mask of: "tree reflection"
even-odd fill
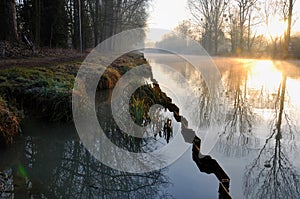
[[[253,123],[255,122],[255,116],[252,108],[249,104],[247,95],[249,94],[247,90],[247,84],[249,72],[249,68],[238,65],[234,65],[236,66],[231,66],[231,68],[227,74],[227,77],[225,77],[227,86],[226,87],[226,96],[229,102],[230,102],[228,111],[226,117],[224,130],[220,137],[220,141],[218,145],[220,150],[227,155],[234,155],[238,156],[245,155],[248,151],[248,147],[256,144],[257,140],[254,136],[252,132]]]
[[[195,110],[194,115],[198,114],[199,119],[201,126],[201,127],[205,128],[209,127],[211,123],[211,119],[213,118],[213,105],[216,105],[214,104],[213,103],[212,96],[211,96],[208,88],[205,81],[202,78],[198,89],[199,101],[199,110],[201,111]],[[192,103],[194,102],[189,102]]]
[[[44,131],[43,139],[37,139],[34,135],[26,138],[22,146],[24,149],[22,154],[20,154],[20,161],[23,165],[28,175],[28,180],[30,183],[30,187],[26,187],[14,178],[14,184],[17,184],[15,189],[11,191],[16,192],[16,197],[20,197],[28,193],[28,197],[39,198],[173,198],[166,192],[166,188],[170,185],[170,179],[165,175],[166,169],[145,173],[128,173],[115,170],[102,164],[87,151],[76,135],[74,128],[60,128],[56,125],[52,127],[47,125],[45,129],[40,128],[43,125],[38,125],[38,129],[30,129],[33,131]],[[144,141],[132,139],[128,142],[126,135],[119,130],[111,115],[111,108],[108,103],[110,96],[108,93],[107,99],[102,99],[100,104],[97,104],[98,112],[103,115],[99,117],[99,122],[109,139],[119,146],[127,147],[131,151],[139,151],[143,146]],[[122,161],[129,165],[134,163],[121,157],[112,149],[107,151],[101,151],[104,155],[117,157],[117,161]],[[21,190],[19,191],[18,187],[25,187],[25,191]],[[150,124],[149,128],[154,128]]]
[[[171,198],[171,196],[163,192],[164,188],[170,184],[168,178],[163,173],[165,169],[146,173],[128,173],[115,170],[108,167],[100,163],[90,155],[90,154],[79,142],[69,142],[65,144],[64,153],[62,157],[61,165],[54,170],[54,176],[53,183],[51,186],[51,192],[59,197],[68,198]],[[116,145],[129,151],[140,152],[146,151],[149,145],[149,140],[154,138],[137,138],[122,132],[114,120],[111,108],[108,104],[103,103],[98,105],[97,110],[99,123],[108,138]],[[130,161],[121,157],[114,151],[102,151],[100,152],[105,156],[113,156],[118,157],[117,161]],[[148,129],[155,129],[153,126],[149,125]],[[133,163],[127,162],[128,166]]]
[[[23,185],[15,180],[16,188],[12,191],[16,192],[17,197],[28,193],[28,197],[41,198],[173,198],[169,194],[164,192],[170,184],[168,177],[164,175],[165,169],[160,170],[147,173],[141,173],[135,174],[118,171],[104,165],[94,158],[77,139],[64,139],[60,137],[57,139],[49,139],[50,141],[32,139],[25,139],[24,154],[20,157],[28,176],[31,186],[23,189],[28,189],[26,192],[18,187]],[[111,130],[116,127],[110,126]],[[109,151],[108,153],[113,153],[113,151]]]
[[[167,186],[169,183],[169,179],[161,173],[163,171],[157,171],[148,173],[132,174],[118,171],[101,164],[90,155],[80,143],[76,142],[67,142],[64,147],[64,153],[62,157],[61,165],[53,170],[53,179],[49,187],[51,192],[58,198],[157,198],[168,198],[169,196],[162,191],[162,186]]]
[[[275,107],[274,119],[271,124],[271,132],[264,145],[260,151],[258,157],[247,167],[247,171],[244,176],[244,196],[247,198],[294,198],[300,196],[300,174],[290,160],[287,149],[290,145],[290,141],[294,138],[296,131],[293,127],[292,122],[284,109],[285,101],[287,76],[283,75],[281,83],[279,87]]]

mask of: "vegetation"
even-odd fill
[[[16,113],[14,112],[8,107],[6,102],[0,97],[0,147],[2,147],[13,142],[13,137],[17,135],[19,132],[19,122],[20,118],[16,116]]]
[[[81,64],[80,62],[73,62],[45,67],[38,66],[24,67],[9,67],[0,71],[0,94],[9,104],[9,106],[15,106],[19,111],[24,111],[25,115],[35,117],[53,122],[68,122],[72,121],[72,89],[77,72]],[[122,56],[109,66],[99,81],[98,89],[106,89],[113,88],[121,76],[134,66],[146,63],[145,59],[140,56],[142,55],[137,56],[129,53],[128,55]],[[12,138],[16,134],[19,124],[19,119],[13,116],[12,112],[8,110],[6,104],[2,99],[1,104],[1,112],[1,125],[1,133],[7,140],[7,142],[11,142]],[[7,121],[13,121],[9,123],[15,125],[15,127],[7,125]]]
[[[31,114],[33,114],[43,118],[47,118],[51,121],[67,121],[71,120],[71,112],[66,110],[70,110],[71,92],[74,80],[74,74],[79,66],[75,66],[63,65],[45,68],[43,67],[15,67],[2,70],[0,74],[1,83],[0,84],[0,92],[2,96],[10,102],[15,102],[15,105],[20,109],[25,109],[26,114],[29,110]]]
[[[58,47],[78,49],[82,50],[94,47],[111,36],[127,29],[144,27],[146,24],[147,16],[148,0],[134,0],[124,1],[120,0],[116,1],[106,0],[101,1],[95,0],[65,0],[67,1],[55,0],[50,1],[42,0],[14,0],[10,1],[1,1],[0,6],[0,16],[4,19],[0,23],[0,41],[8,41],[14,43],[23,42],[32,48],[34,43],[35,48],[42,47]]]
[[[139,124],[143,124],[143,121],[147,113],[146,109],[149,105],[145,103],[145,98],[139,99],[135,99],[137,98],[133,97],[131,103],[130,102],[132,108],[131,110],[131,114],[135,122]]]
[[[131,97],[130,104],[130,113],[133,119],[136,123],[140,125],[144,125],[146,123],[150,122],[150,118],[148,114],[149,110],[152,105],[159,104],[163,106],[164,108],[168,108],[170,111],[174,111],[171,107],[173,106],[171,98],[167,97],[165,93],[161,91],[159,85],[155,84],[152,85],[148,84],[138,88],[133,94]]]
[[[116,1],[106,0],[101,1],[95,0],[55,0],[51,1],[41,0],[12,0],[0,2],[0,17],[4,20],[0,20],[0,55],[1,59],[0,84],[1,108],[1,136],[9,142],[16,133],[16,129],[6,124],[9,120],[18,127],[19,121],[8,108],[13,106],[24,112],[26,116],[33,116],[56,122],[67,122],[72,120],[71,107],[71,94],[74,81],[80,62],[71,62],[77,58],[82,58],[83,55],[67,49],[76,49],[82,51],[94,47],[109,37],[127,29],[145,27],[148,14],[147,10],[149,0],[120,0]],[[124,73],[134,66],[146,63],[144,58],[128,55],[117,60],[109,67],[101,78],[98,87],[100,89],[112,88]],[[34,59],[26,60],[7,60],[7,57],[22,57],[38,55],[38,61]],[[9,103],[7,106],[3,99]],[[45,60],[41,59],[46,56]]]
[[[264,1],[260,0],[216,0],[212,1],[208,0],[188,0],[188,7],[192,16],[191,19],[182,21],[174,30],[173,33],[166,35],[164,39],[156,44],[157,47],[175,46],[178,48],[185,48],[181,51],[186,52],[190,47],[188,41],[180,43],[176,35],[179,33],[188,36],[192,39],[198,41],[206,50],[211,55],[255,56],[260,57],[265,56],[275,58],[279,58],[296,57],[300,54],[297,48],[299,41],[295,39],[296,33],[293,29],[293,25],[297,18],[295,10],[295,0],[268,0]]]

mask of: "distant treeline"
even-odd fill
[[[174,32],[165,36],[162,41],[158,42],[156,46],[162,48],[169,46],[180,48],[185,52],[190,49],[189,40],[192,39],[200,43],[207,52],[211,55],[222,55],[245,56],[284,58],[291,57],[300,57],[299,40],[299,35],[295,34],[295,28],[293,25],[297,19],[297,14],[295,4],[296,0],[204,0],[187,0],[188,6],[191,16],[189,20],[182,21],[174,30]],[[182,35],[189,36],[188,41],[182,41]],[[180,39],[178,40],[178,34]]]

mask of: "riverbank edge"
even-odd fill
[[[0,71],[0,116],[5,115],[1,118],[0,130],[3,129],[0,133],[0,146],[7,146],[13,142],[13,138],[20,134],[21,130],[20,125],[23,119],[32,117],[45,120],[50,122],[63,123],[73,122],[72,105],[72,94],[75,78],[82,62],[66,63],[58,65],[42,67],[39,65],[35,67],[11,67]],[[148,65],[144,75],[152,81],[152,84],[147,84],[136,90],[130,103],[130,109],[131,115],[135,121],[141,125],[138,121],[142,118],[150,119],[148,113],[151,106],[155,104],[159,104],[173,113],[176,119],[180,121],[179,109],[166,94],[162,91],[157,82],[152,76],[152,70],[143,54],[134,52],[122,56],[117,59],[111,64],[107,68],[105,72],[99,80],[97,91],[114,88],[119,79],[128,71],[137,66],[144,65]],[[137,110],[136,114],[132,113],[133,106]],[[149,101],[144,99],[152,99]],[[6,122],[11,125],[6,125]]]
[[[0,147],[2,148],[10,145],[15,137],[20,134],[21,130],[20,126],[23,119],[33,117],[51,122],[66,123],[73,121],[72,114],[72,91],[76,75],[81,65],[81,61],[63,63],[51,66],[42,66],[38,64],[32,67],[12,66],[4,68],[0,72]],[[98,90],[112,89],[121,77],[128,71],[134,67],[148,63],[142,53],[133,52],[122,56],[109,65],[106,71],[101,78],[98,85]]]

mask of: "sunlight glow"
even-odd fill
[[[249,88],[255,89],[259,90],[263,88],[265,90],[271,92],[276,92],[281,82],[282,74],[277,70],[273,64],[273,62],[269,60],[258,60],[260,61],[256,61],[250,69],[250,76],[247,83]]]
[[[259,91],[263,89],[265,92],[269,94],[269,100],[272,101],[272,94],[277,94],[280,85],[282,80],[282,73],[276,68],[275,63],[269,60],[256,60],[249,66],[250,72],[247,83],[247,87],[254,90]],[[286,95],[285,98],[292,106],[300,107],[300,95],[298,91],[300,86],[299,79],[288,78],[287,81]],[[287,62],[281,62],[278,64],[286,66],[287,69],[293,67]]]
[[[271,39],[275,39],[275,38],[283,36],[286,29],[286,26],[284,21],[282,20],[274,19],[268,24],[267,31],[268,29],[268,34],[270,38]]]

